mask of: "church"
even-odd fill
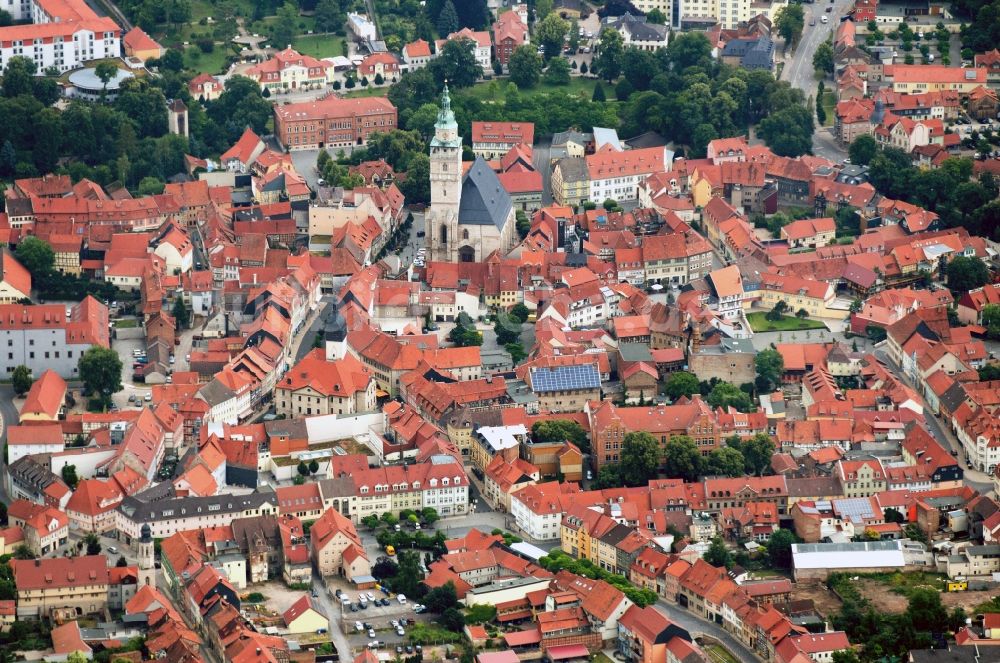
[[[431,205],[425,220],[428,260],[450,262],[480,262],[497,250],[504,256],[513,248],[517,240],[515,214],[510,196],[502,186],[496,174],[482,158],[477,158],[463,177],[462,146],[447,87],[445,85],[430,151]]]

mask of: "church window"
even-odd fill
[[[440,240],[442,244],[447,244],[448,238],[448,230],[446,225],[442,225],[440,228]]]
[[[464,240],[468,240],[469,238],[469,233],[468,229],[463,229],[462,234],[462,239]]]

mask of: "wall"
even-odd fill
[[[696,353],[689,356],[690,371],[697,376],[699,380],[708,381],[713,377],[738,385],[753,381],[757,375],[754,363],[754,355],[749,353],[736,353],[708,354]]]

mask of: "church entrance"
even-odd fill
[[[461,247],[458,252],[459,260],[461,262],[474,262],[475,258],[475,249],[472,247],[467,245]]]

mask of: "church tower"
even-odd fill
[[[429,255],[428,260],[453,262],[457,259],[458,224],[462,185],[462,141],[457,132],[457,125],[450,103],[449,91],[445,83],[441,101],[441,106],[435,126],[435,135],[431,142],[430,162],[431,205],[425,221],[425,233]]]
[[[138,543],[138,562],[140,578],[140,584],[155,586],[154,553],[155,546],[151,534],[151,527],[147,524],[143,524],[140,533],[140,537]]]

